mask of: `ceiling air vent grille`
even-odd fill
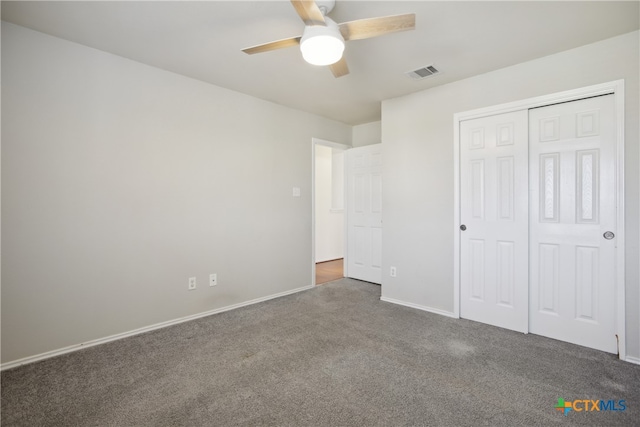
[[[432,76],[440,73],[438,72],[441,72],[432,65],[429,65],[406,73],[406,75],[407,75],[413,79],[421,79]]]

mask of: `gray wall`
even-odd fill
[[[639,114],[639,32],[634,32],[618,37],[399,98],[384,101],[382,107],[382,136],[384,161],[383,208],[384,231],[383,238],[383,296],[439,310],[453,311],[453,224],[454,192],[453,159],[453,114],[460,112],[625,78],[625,132],[626,304],[627,354],[636,358],[640,357],[639,276],[639,148],[638,140]],[[388,277],[390,265],[397,266],[397,278]]]
[[[369,145],[377,144],[381,142],[381,121],[372,122],[353,126],[352,135],[352,143],[353,147],[357,147]]]
[[[294,110],[2,22],[2,363],[146,326],[311,285],[311,138],[315,137],[350,144],[352,127]],[[218,273],[219,287],[208,288],[208,274]],[[197,276],[198,289],[187,291],[187,278]],[[302,197],[292,198],[293,186],[301,187]]]

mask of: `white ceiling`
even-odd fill
[[[316,67],[304,62],[297,47],[249,56],[240,51],[245,47],[302,34],[303,24],[288,0],[274,1],[186,1],[98,2],[92,1],[58,2],[2,2],[2,19],[7,21],[177,73],[287,106],[306,111],[353,125],[379,120],[381,101],[490,71],[639,29],[640,1],[586,1],[487,2],[433,1],[339,1],[330,16],[337,22],[411,12],[416,12],[416,29],[372,39],[348,42],[346,52],[351,74],[335,80],[328,68]],[[418,81],[409,78],[403,73],[432,63],[442,71],[440,75]]]

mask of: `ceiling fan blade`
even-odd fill
[[[336,78],[349,74],[349,71],[347,63],[344,54],[341,59],[337,62],[329,66],[333,74]]]
[[[247,48],[241,50],[248,54],[253,54],[275,50],[289,47],[298,46],[301,38],[301,36],[297,36],[299,37],[294,37],[280,40]]]
[[[352,21],[339,24],[340,31],[345,40],[357,40],[370,38],[400,31],[411,30],[415,28],[415,13],[364,19]]]
[[[319,25],[326,26],[324,15],[314,1],[310,0],[290,0],[295,9],[298,14],[306,25]]]

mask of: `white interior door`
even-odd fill
[[[615,334],[616,273],[615,269],[616,225],[616,191],[614,95],[607,95],[530,110],[530,203],[530,332],[613,353],[618,352]]]
[[[347,150],[346,160],[347,170],[347,247],[348,251],[346,276],[374,283],[381,284],[382,232],[382,161],[381,144],[377,144]]]
[[[528,118],[527,110],[503,114],[460,122],[460,211],[461,224],[460,243],[460,317],[523,332],[528,331],[528,180],[527,171],[528,163],[527,132]]]

